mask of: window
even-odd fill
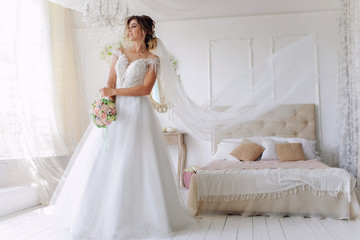
[[[51,40],[49,24],[48,5],[47,0],[20,0],[18,1],[0,1],[0,78],[1,88],[0,101],[2,106],[0,110],[0,158],[37,157],[42,157],[54,155],[55,140],[58,135],[55,118],[54,105],[54,92],[53,88]]]

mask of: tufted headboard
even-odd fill
[[[260,117],[261,120],[255,120],[241,124],[238,128],[232,129],[231,136],[234,137],[245,137],[268,136],[275,136],[292,138],[297,137],[312,140],[316,140],[315,106],[314,104],[289,104],[287,105],[282,105]],[[265,120],[270,119],[272,120]]]

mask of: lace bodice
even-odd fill
[[[117,76],[116,84],[116,88],[125,88],[134,87],[143,84],[144,78],[146,73],[150,67],[152,72],[154,69],[157,74],[158,69],[159,71],[160,62],[159,58],[141,58],[133,61],[129,64],[128,58],[118,49],[114,51],[113,56],[114,56],[113,61],[116,61],[115,69]]]

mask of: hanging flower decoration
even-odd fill
[[[114,50],[118,48],[123,47],[123,44],[120,42],[114,42],[116,43],[107,44],[105,45],[99,55],[99,58],[106,61],[110,66],[112,62],[113,52]]]
[[[177,62],[171,54],[170,59],[170,61],[172,64],[175,71],[176,71],[177,67]]]

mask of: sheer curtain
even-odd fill
[[[263,64],[244,72],[240,73],[222,90],[213,95],[213,101],[206,103],[202,106],[198,105],[188,96],[171,65],[170,58],[164,45],[159,38],[155,54],[160,57],[160,80],[163,85],[165,98],[167,102],[174,114],[174,121],[178,125],[184,127],[186,131],[199,138],[205,140],[219,141],[225,138],[238,137],[233,134],[234,130],[239,128],[243,123],[257,119],[261,119],[271,121],[277,116],[265,114],[283,104],[295,104],[316,103],[316,86],[318,82],[316,63],[314,56],[316,49],[316,38],[315,34],[310,34],[269,56]],[[252,97],[244,99],[240,92],[248,82],[252,83],[246,90],[250,92]]]
[[[338,141],[338,159],[339,167],[343,168],[347,170],[357,177],[357,186],[360,187],[360,150],[359,146],[360,142],[360,104],[360,30],[360,0],[341,0],[342,8],[339,24],[340,22],[340,27],[341,47],[339,57],[339,72],[337,117]]]
[[[75,79],[68,76],[74,76],[74,71],[67,72],[65,76],[59,78],[59,72],[64,70],[55,58],[53,62],[53,51],[61,52],[60,47],[53,47],[52,40],[54,33],[50,29],[49,3],[45,0],[21,0],[17,1],[0,1],[0,8],[0,78],[2,89],[0,97],[1,102],[5,103],[0,114],[0,158],[7,161],[15,172],[23,172],[24,179],[20,182],[34,185],[38,191],[40,202],[45,204],[49,202],[51,196],[63,172],[63,167],[59,164],[59,160],[66,160],[71,153],[75,143],[80,137],[80,131],[74,131],[73,136],[69,137],[68,130],[64,127],[68,124],[60,117],[63,113],[59,110],[62,105],[59,96],[68,89],[61,89],[61,80],[69,77],[71,81]],[[74,108],[73,104],[69,104],[67,114],[71,114]],[[75,140],[69,141],[74,135],[78,135]],[[74,102],[76,106],[80,107],[78,103]],[[70,60],[69,64],[74,64]]]
[[[84,89],[77,75],[75,49],[72,29],[71,14],[70,9],[64,8],[57,4],[49,3],[51,37],[52,49],[53,79],[55,86],[55,101],[57,124],[61,136],[70,152],[73,152],[81,137],[87,127],[89,122],[88,111],[89,106],[86,106]]]

